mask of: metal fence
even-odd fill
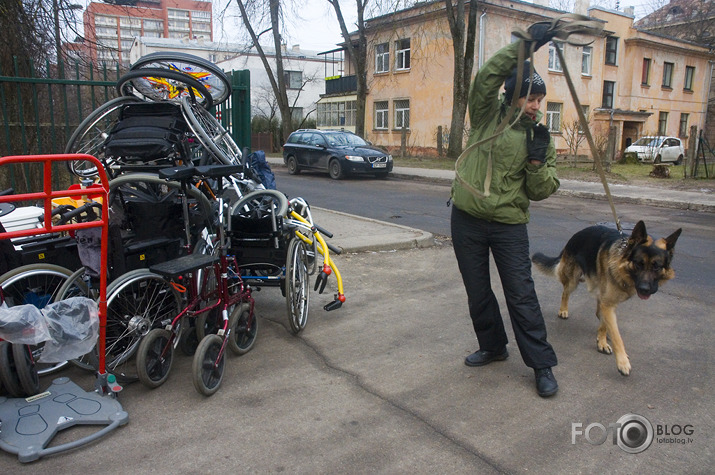
[[[72,133],[86,116],[102,104],[117,96],[116,84],[122,72],[118,68],[96,67],[75,63],[66,67],[61,63],[57,65],[47,62],[43,65],[21,63],[15,57],[12,71],[0,71],[0,155],[16,155],[62,153]],[[251,147],[250,120],[250,75],[248,70],[229,73],[232,86],[232,94],[226,102],[216,107],[215,113],[240,147]],[[0,171],[0,190],[12,187],[18,194],[38,189],[41,172],[35,165],[22,164]],[[53,170],[53,187],[59,189],[68,185],[74,178],[64,170]]]

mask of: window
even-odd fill
[[[395,70],[405,70],[410,69],[410,38],[398,40],[395,44]]]
[[[612,65],[617,65],[617,56],[618,38],[613,36],[606,37],[605,64]]]
[[[546,126],[549,131],[553,133],[559,133],[560,131],[561,121],[562,105],[563,104],[559,103],[547,102],[546,121]]]
[[[209,61],[214,62],[218,61],[217,60],[217,54],[213,53],[209,53]]]
[[[389,110],[388,101],[380,101],[374,103],[375,115],[375,129],[388,129],[388,120]]]
[[[589,105],[582,105],[582,111],[587,123],[588,123],[589,119],[590,107]],[[578,129],[580,134],[584,134],[584,130],[581,124],[580,119]]]
[[[602,108],[611,109],[613,108],[614,102],[615,86],[615,82],[611,81],[604,81],[603,93],[602,102]]]
[[[665,62],[663,70],[663,79],[662,86],[665,88],[672,88],[673,63]]]
[[[684,90],[688,91],[692,91],[693,89],[693,84],[695,69],[695,67],[690,66],[686,66],[685,75],[684,86]]]
[[[582,53],[582,75],[591,76],[592,66],[592,51],[593,53],[592,47],[588,46],[584,46]]]
[[[549,51],[548,70],[553,71],[561,72],[563,71],[556,48],[559,48],[563,54],[563,44],[559,42],[553,41],[549,45]]]
[[[658,134],[661,135],[666,135],[667,127],[668,112],[660,112],[659,114],[658,129]]]
[[[341,101],[339,102],[317,103],[317,125],[320,126],[332,127],[355,126],[356,105],[356,101]]]
[[[387,43],[376,45],[375,50],[375,72],[380,73],[389,72],[389,44]]]
[[[403,99],[399,100],[395,100],[394,103],[395,120],[394,125],[396,129],[403,129],[401,128],[409,129],[410,125],[410,105],[408,99]]]
[[[650,83],[650,77],[651,59],[649,58],[643,58],[642,73],[642,85],[649,85]]]
[[[688,131],[688,126],[689,114],[687,113],[681,113],[680,117],[679,128],[679,137],[687,137]]]
[[[304,118],[303,113],[303,108],[301,107],[293,107],[289,110],[291,110],[291,118],[293,121],[300,122]]]
[[[301,89],[303,85],[302,82],[302,75],[301,71],[284,71],[284,81],[287,89]]]

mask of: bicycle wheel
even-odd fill
[[[140,99],[132,96],[114,98],[103,104],[87,116],[74,131],[67,144],[64,153],[79,153],[91,155],[103,162],[104,158],[103,145],[110,132],[119,120],[119,116],[123,106],[132,103],[140,102]],[[97,175],[96,166],[91,162],[83,160],[65,161],[69,172],[81,178],[93,177]]]
[[[70,270],[63,267],[51,264],[29,264],[11,270],[0,276],[0,283],[6,304],[11,307],[17,305],[31,304],[41,309],[50,303],[59,300],[59,290],[66,281],[72,274]],[[66,366],[67,361],[58,363],[36,363],[37,370],[40,375],[50,374]],[[37,362],[41,353],[43,344],[31,346],[33,354],[33,360]]]
[[[205,86],[192,76],[179,71],[174,71],[158,68],[141,68],[124,74],[118,81],[116,87],[120,96],[130,96],[138,94],[142,97],[154,101],[167,101],[176,102],[185,97],[194,100],[203,107],[210,109],[213,105],[213,98]]]
[[[15,368],[16,373],[21,386],[26,396],[31,396],[40,393],[40,385],[38,372],[36,363],[33,357],[33,352],[30,346],[22,344],[12,344],[12,349]]]
[[[251,306],[247,301],[237,306],[233,311],[229,319],[229,323],[230,335],[227,342],[228,346],[234,354],[241,355],[245,354],[253,348],[256,339],[258,327],[256,316],[251,311]]]
[[[191,130],[205,148],[211,152],[219,163],[240,165],[241,161],[241,154],[240,150],[229,133],[214,116],[214,115],[205,108],[191,101],[190,98],[184,98],[181,103],[182,107],[182,112]]]
[[[173,52],[168,53],[164,52],[156,52],[144,56],[131,66],[132,71],[144,68],[157,68],[178,71],[189,75],[203,84],[207,89],[213,98],[214,105],[224,102],[229,96],[231,92],[231,87],[230,80],[222,70],[212,63],[199,57],[190,54]]]
[[[167,380],[173,361],[173,354],[172,333],[166,329],[160,328],[155,328],[148,333],[142,340],[137,351],[137,368],[139,380],[147,387],[152,389],[161,385]]]
[[[297,238],[292,238],[288,246],[284,284],[289,324],[292,332],[296,334],[304,328],[307,322],[309,307],[309,281],[307,251],[304,242]]]
[[[15,367],[14,357],[12,349],[12,344],[6,341],[0,341],[0,379],[8,395],[15,398],[23,397],[24,393],[18,376]]]
[[[107,370],[114,373],[118,379],[128,382],[138,379],[135,363],[131,358],[135,353],[142,338],[154,328],[159,327],[163,322],[170,321],[179,313],[181,306],[180,296],[170,282],[146,269],[142,269],[143,272],[138,272],[128,279],[117,279],[107,287],[107,314],[105,348],[105,366]]]
[[[223,378],[225,359],[225,354],[221,352],[223,340],[217,335],[207,335],[200,343],[194,356],[192,367],[193,383],[197,391],[206,396],[211,396],[218,390]]]

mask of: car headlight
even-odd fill
[[[364,160],[362,156],[356,156],[346,155],[345,158],[350,161],[359,162],[363,162]]]
[[[387,155],[387,161],[389,162],[393,160],[393,159],[392,155]]]

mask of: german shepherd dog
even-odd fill
[[[643,221],[639,221],[627,239],[617,230],[603,226],[593,226],[576,233],[568,242],[558,257],[548,257],[541,253],[535,253],[532,257],[533,262],[540,271],[558,278],[564,287],[558,317],[568,319],[568,302],[570,294],[576,289],[579,283],[585,281],[590,292],[596,295],[597,303],[596,314],[600,321],[597,336],[597,345],[600,352],[607,354],[615,353],[618,371],[625,376],[629,376],[631,365],[618,329],[615,310],[618,304],[637,294],[643,301],[659,290],[659,285],[674,277],[675,273],[671,266],[675,243],[683,229],[679,229],[669,236],[655,241],[648,235]],[[607,337],[611,340],[614,349],[608,344]]]

